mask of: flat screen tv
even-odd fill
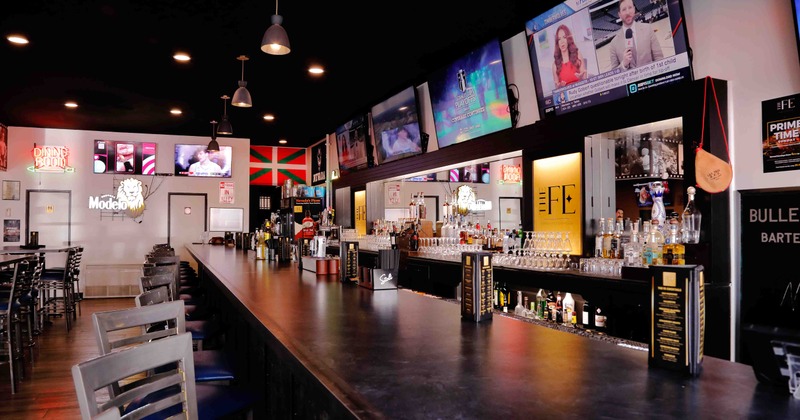
[[[439,149],[445,147],[466,141],[512,127],[501,46],[499,40],[494,39],[436,72],[429,77],[428,81]]]
[[[156,144],[139,142],[128,141],[94,140],[93,173],[98,174],[116,174],[149,175],[155,174],[156,170]]]
[[[412,86],[372,107],[371,111],[378,165],[422,153],[420,130],[416,94],[416,89]]]
[[[692,74],[681,0],[589,0],[581,2],[567,1],[526,22],[526,32],[540,115],[544,118],[569,112],[633,95],[650,89],[692,79]]]
[[[175,147],[175,163],[174,176],[231,178],[232,151],[231,146],[220,146],[220,151],[216,152],[209,152],[206,145],[186,144],[177,144]]]
[[[367,168],[370,160],[368,156],[369,129],[367,115],[363,114],[354,118],[337,128],[335,132],[340,172],[344,173],[360,169]]]

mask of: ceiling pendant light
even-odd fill
[[[216,132],[219,135],[229,135],[233,134],[232,127],[227,115],[227,100],[231,98],[225,94],[221,97],[224,102],[224,113],[220,122],[218,128]]]
[[[276,10],[275,15],[271,16],[271,21],[272,25],[267,29],[262,39],[261,50],[266,53],[273,55],[284,55],[290,52],[290,46],[288,36],[285,30],[281,25],[283,20],[282,16],[278,14],[278,1],[276,0]]]
[[[209,142],[206,150],[209,152],[216,152],[220,151],[220,147],[217,141],[216,140],[216,134],[217,132],[216,127],[217,121],[211,120],[212,128],[211,141]]]
[[[236,58],[242,62],[242,76],[238,83],[239,88],[235,92],[232,99],[232,105],[234,106],[247,108],[252,106],[252,99],[250,93],[246,87],[247,83],[244,79],[244,62],[248,60],[249,58],[243,54]]]

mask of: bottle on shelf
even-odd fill
[[[510,292],[505,283],[502,282],[500,292],[500,309],[505,313],[509,312],[508,311]]]
[[[556,323],[560,324],[564,323],[563,314],[563,299],[559,290],[556,295],[556,301],[552,318]]]
[[[605,218],[598,218],[598,230],[595,235],[594,257],[598,258],[602,258],[603,241],[605,226]]]
[[[643,263],[646,265],[658,265],[663,264],[663,247],[665,239],[659,228],[659,221],[656,219],[651,220],[651,224],[648,241],[643,248]]]
[[[680,241],[678,230],[678,225],[677,220],[673,220],[670,224],[669,229],[669,233],[664,246],[663,254],[664,264],[681,265],[685,265],[685,246]]]
[[[570,292],[567,292],[563,299],[563,324],[568,325],[575,326],[576,322],[575,301]]]
[[[416,200],[413,194],[412,195],[411,200],[408,206],[409,208],[409,218],[412,219],[416,219],[419,217],[418,213],[418,209],[417,205]]]
[[[606,223],[606,227],[604,231],[602,246],[602,258],[612,258],[611,253],[611,244],[613,235],[613,231],[614,227],[613,218],[608,218]]]
[[[419,235],[417,229],[416,223],[412,223],[412,229],[411,236],[409,242],[409,250],[413,252],[419,250]]]
[[[681,231],[682,243],[687,244],[699,244],[701,223],[701,214],[695,203],[696,188],[690,186],[687,189],[688,200],[681,217]]]
[[[609,254],[612,259],[618,259],[623,257],[621,244],[622,232],[622,219],[618,217],[611,237],[610,250]]]
[[[543,319],[551,321],[555,321],[554,313],[556,306],[556,297],[552,290],[547,292],[546,299],[546,304],[545,313]]]
[[[418,217],[421,219],[426,219],[427,215],[427,208],[425,204],[424,196],[424,192],[420,192],[418,196]]]
[[[582,308],[582,320],[581,324],[583,328],[587,330],[595,328],[595,315],[594,310],[592,306],[588,300],[584,300]]]
[[[545,294],[542,289],[540,289],[535,297],[536,319],[545,319],[545,313],[546,303]]]
[[[630,238],[629,242],[623,245],[624,259],[624,265],[627,266],[638,267],[642,266],[642,244],[639,237],[638,228],[638,223],[632,223],[630,226]]]
[[[535,313],[535,312],[531,303],[529,307],[529,298],[528,296],[524,296],[523,311],[523,316],[527,318],[533,318]]]
[[[607,317],[605,313],[600,306],[596,306],[594,315],[595,329],[599,332],[605,332],[607,323]]]
[[[522,295],[522,291],[517,291],[517,302],[514,310],[514,314],[517,316],[524,317],[526,309],[523,303]]]

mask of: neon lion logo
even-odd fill
[[[139,217],[145,209],[145,204],[143,196],[143,189],[141,181],[133,178],[123,180],[119,185],[116,198],[119,203],[125,203],[127,207],[127,214],[132,218]]]

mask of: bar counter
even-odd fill
[[[800,418],[800,400],[793,399],[786,388],[773,388],[758,383],[750,366],[708,357],[703,362],[703,370],[698,378],[689,378],[670,371],[648,368],[648,353],[500,316],[481,323],[462,321],[458,304],[404,290],[373,291],[350,284],[341,284],[335,276],[321,276],[299,269],[297,264],[254,260],[254,254],[222,246],[186,245],[189,252],[198,263],[201,275],[219,289],[219,299],[224,299],[238,318],[233,321],[237,329],[250,328],[283,363],[290,364],[291,381],[284,377],[277,380],[292,388],[295,383],[308,383],[303,392],[266,387],[265,404],[292,404],[290,409],[263,408],[269,415],[288,414],[302,417],[411,418],[562,418],[566,417],[657,418]],[[259,352],[251,339],[231,339],[231,343]],[[275,381],[276,371],[268,369],[269,381]],[[270,393],[285,393],[288,403]],[[257,367],[249,366],[250,373],[259,372]]]

